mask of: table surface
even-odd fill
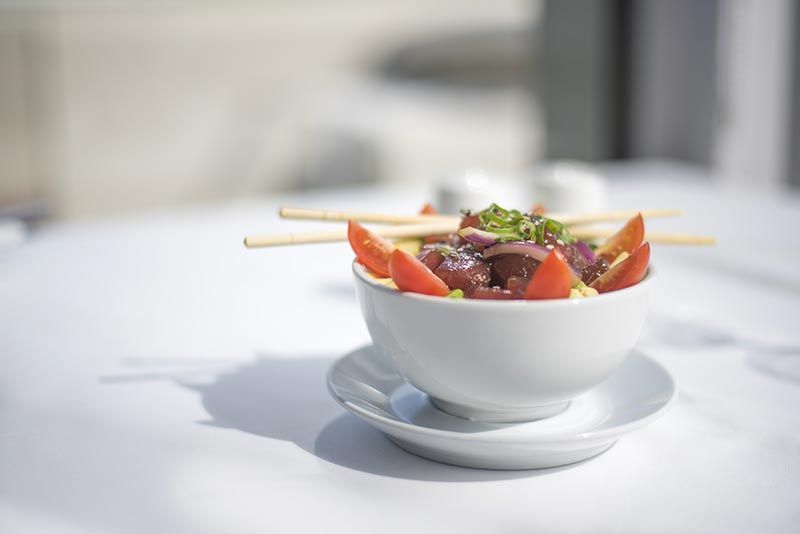
[[[651,425],[625,437],[600,457],[572,466],[542,471],[507,472],[475,470],[438,464],[404,453],[378,432],[337,406],[325,389],[325,373],[335,358],[370,342],[352,291],[349,248],[342,244],[246,251],[240,240],[248,232],[319,228],[315,223],[277,221],[278,204],[408,212],[417,208],[430,194],[422,187],[340,189],[121,218],[57,224],[39,230],[22,246],[0,251],[0,531],[101,533],[379,532],[797,532],[800,527],[800,248],[800,201],[797,197],[761,195],[717,188],[695,169],[657,161],[608,165],[614,207],[684,207],[686,214],[678,220],[652,222],[650,228],[713,233],[720,239],[715,249],[655,247],[653,255],[658,271],[648,321],[638,347],[673,373],[680,391],[672,410]]]

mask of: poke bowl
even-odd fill
[[[406,381],[428,395],[436,408],[459,417],[493,423],[531,421],[556,415],[566,409],[570,401],[598,385],[619,368],[634,347],[645,322],[653,273],[649,265],[650,246],[644,239],[642,216],[633,217],[619,233],[594,249],[572,237],[563,225],[536,215],[519,214],[494,205],[479,214],[465,213],[458,233],[439,237],[410,253],[369,233],[355,222],[350,225],[349,238],[357,257],[352,267],[359,306],[373,343]],[[510,222],[508,231],[493,231],[502,227],[495,220]]]

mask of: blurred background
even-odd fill
[[[231,199],[294,189],[358,183],[431,182],[460,168],[480,167],[508,175],[520,174],[540,161],[567,158],[594,162],[638,158],[665,159],[700,166],[724,186],[786,191],[800,186],[800,10],[792,0],[487,0],[463,1],[288,0],[244,1],[52,0],[20,1],[0,0],[0,216],[28,219],[88,217]]]

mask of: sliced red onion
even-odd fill
[[[507,254],[515,254],[528,256],[540,262],[544,260],[552,250],[530,241],[516,241],[512,242],[496,244],[484,250],[483,255],[484,259]],[[581,278],[581,273],[572,265],[568,262],[564,262],[569,266],[572,275],[571,282],[574,286]]]
[[[459,236],[472,243],[485,246],[494,245],[499,234],[477,229],[473,227],[465,227],[458,231]]]
[[[588,264],[592,265],[596,262],[597,258],[595,254],[592,250],[586,243],[581,241],[577,241],[574,246]]]
[[[526,255],[540,262],[544,260],[551,251],[547,248],[530,241],[513,241],[511,242],[496,244],[484,250],[483,257],[486,259],[496,256],[507,254]]]

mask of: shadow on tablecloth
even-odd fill
[[[375,475],[407,479],[454,482],[499,480],[548,475],[571,467],[524,471],[495,471],[474,469],[441,464],[415,456],[396,447],[380,432],[354,416],[343,411],[328,394],[325,384],[326,374],[334,359],[327,357],[297,357],[285,358],[274,355],[261,354],[255,361],[218,376],[210,383],[201,385],[181,384],[201,394],[202,404],[212,419],[201,423],[225,429],[231,429],[269,438],[293,442],[302,449],[331,464]]]
[[[739,347],[746,353],[745,362],[750,368],[771,378],[800,385],[800,345],[768,342],[748,338],[746,334],[731,331],[697,320],[674,318],[655,314],[651,314],[642,337],[642,343],[652,343],[679,349],[685,349],[693,351],[731,347]]]

